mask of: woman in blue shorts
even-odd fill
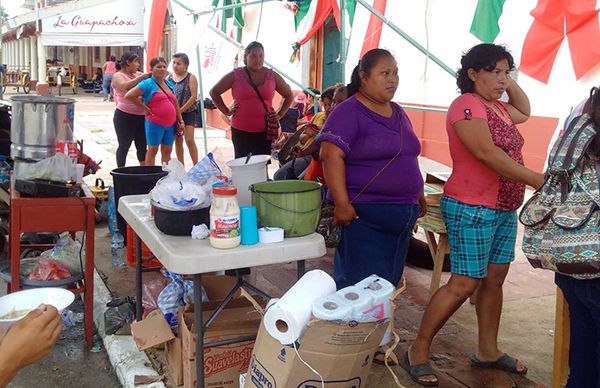
[[[172,81],[166,79],[167,74],[167,64],[164,58],[159,57],[151,59],[150,63],[152,76],[141,82],[127,93],[125,97],[135,104],[141,106],[146,113],[145,127],[147,146],[145,165],[150,166],[155,165],[156,156],[160,146],[161,162],[166,164],[170,159],[176,131],[183,131],[184,123],[179,105],[174,92],[174,85]],[[142,102],[138,97],[142,96]]]

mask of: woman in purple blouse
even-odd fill
[[[318,139],[321,144],[320,154],[329,191],[327,196],[335,205],[334,222],[342,226],[341,239],[336,252],[334,264],[334,276],[338,289],[352,285],[372,274],[376,274],[397,285],[401,278],[412,230],[417,218],[425,214],[426,208],[423,190],[423,181],[417,159],[421,148],[410,121],[405,112],[399,105],[391,101],[397,89],[399,80],[396,61],[389,51],[382,49],[373,49],[365,54],[352,73],[351,82],[347,87],[349,98],[338,106],[330,115]]]

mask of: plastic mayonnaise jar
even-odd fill
[[[213,198],[210,210],[210,243],[214,248],[225,249],[234,248],[240,245],[241,238],[240,235],[240,209],[236,198],[237,190],[235,187],[225,186],[220,186],[212,188]]]

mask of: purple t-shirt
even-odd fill
[[[399,105],[392,103],[393,115],[388,118],[372,111],[353,96],[336,107],[326,120],[324,127],[318,137],[319,142],[328,141],[336,145],[345,153],[346,183],[349,198],[354,203],[416,204],[423,189],[423,179],[420,172],[417,158],[421,150],[420,143],[414,132],[409,118]],[[367,184],[398,152],[402,141],[402,149],[398,156],[369,186],[361,195],[357,196]]]

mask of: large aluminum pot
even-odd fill
[[[41,160],[56,154],[56,141],[68,141],[73,140],[74,116],[74,99],[42,96],[16,96],[11,98],[12,108],[11,137],[11,157],[26,160]]]

